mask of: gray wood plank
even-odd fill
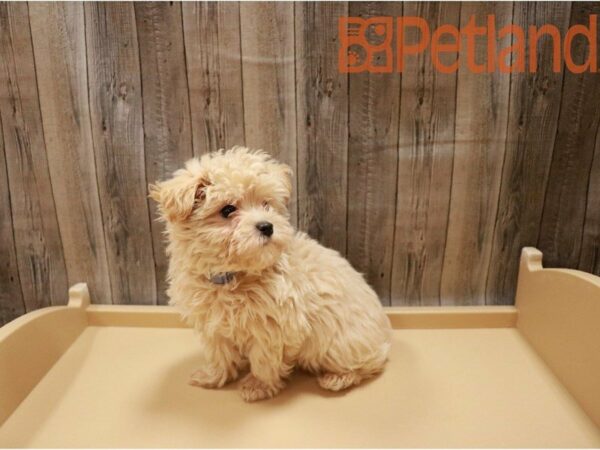
[[[600,127],[596,134],[596,140],[594,156],[590,173],[590,179],[587,194],[586,211],[581,248],[581,252],[578,269],[598,275],[600,275]]]
[[[85,8],[88,73],[89,77],[92,132],[107,251],[114,303],[156,303],[156,284],[147,198],[142,120],[142,98],[138,49],[133,3],[86,3]]]
[[[67,280],[63,252],[50,179],[42,126],[32,47],[27,3],[0,3],[0,110],[4,139],[4,147],[7,167],[18,268],[24,301],[28,310],[50,305],[64,304],[67,300]]]
[[[458,71],[455,136],[455,146],[450,207],[441,284],[441,304],[481,304],[485,302],[486,282],[490,260],[494,225],[496,217],[504,154],[508,113],[510,75],[499,71],[476,73],[467,68],[464,59]],[[473,14],[480,23],[490,14],[494,14],[498,30],[512,20],[512,2],[470,3],[461,3],[461,26],[465,26]],[[488,43],[483,39],[477,39],[475,45],[477,55],[486,55]],[[511,42],[510,35],[497,44],[497,48],[506,48]]]
[[[297,147],[296,142],[296,99],[294,33],[294,4],[290,2],[266,2],[262,3],[250,2],[242,2],[240,7],[241,45],[243,82],[244,123],[246,143],[250,148],[262,148],[292,168],[296,172]],[[297,224],[297,190],[295,186],[289,206],[292,223]]]
[[[197,3],[187,2],[182,4],[183,14],[183,22],[191,114],[194,154],[198,155],[221,148],[228,148],[234,145],[241,145],[245,144],[241,62],[239,3],[233,2],[213,3],[207,2]]]
[[[112,303],[111,290],[97,183],[92,141],[89,107],[85,39],[84,11],[81,3],[49,3],[35,2],[30,4],[29,10],[44,133],[59,225],[62,237],[69,285],[87,281],[94,303]]]
[[[511,78],[509,118],[506,141],[505,157],[496,223],[493,238],[493,248],[488,272],[486,304],[510,304],[514,302],[520,252],[523,246],[535,246],[537,243],[546,187],[556,132],[561,96],[563,73],[553,73],[552,44],[546,37],[538,46],[538,63],[537,72],[514,73]],[[515,3],[513,23],[526,28],[533,25],[540,27],[545,24],[554,24],[564,35],[569,24],[570,2],[521,2]]]
[[[138,39],[140,46],[140,58],[142,81],[144,125],[144,140],[146,176],[149,182],[167,178],[174,171],[183,166],[185,161],[193,156],[187,77],[183,37],[181,3],[169,2],[138,2],[135,6]],[[150,202],[151,225],[156,276],[158,303],[165,304],[169,301],[166,292],[166,275],[168,260],[165,253],[164,224],[157,221],[157,211],[155,202]]]
[[[347,249],[348,259],[356,269],[363,273],[371,286],[375,289],[384,305],[390,305],[390,292],[394,231],[397,168],[398,160],[398,123],[401,75],[397,72],[391,73],[364,73],[349,74],[348,187],[348,222]],[[368,19],[379,16],[402,16],[402,3],[352,2],[349,6],[349,16]],[[372,25],[368,30],[370,42],[375,42],[375,37]],[[397,46],[392,45],[393,52]]]
[[[440,286],[447,229],[453,164],[457,73],[440,73],[431,65],[431,53],[428,49],[421,57],[407,57],[402,80],[401,113],[399,127],[399,161],[392,283],[392,303],[396,305],[440,305]],[[406,3],[404,15],[424,18],[432,30],[444,24],[459,25],[460,3]],[[440,58],[445,65],[451,65],[457,58],[456,53],[447,53]],[[411,42],[416,42],[419,37],[416,28],[410,28],[406,37]],[[452,38],[448,35],[448,43],[452,43]]]
[[[2,255],[2,259],[0,263],[0,326],[1,326],[25,313],[25,307],[20,284],[15,246],[10,197],[2,128],[0,124],[0,255]]]
[[[565,71],[558,127],[546,192],[538,246],[544,254],[544,261],[547,266],[577,268],[580,260],[581,245],[586,211],[585,201],[588,190],[590,173],[600,115],[600,76],[596,73],[585,72],[581,74]],[[573,2],[570,26],[578,23],[588,24],[590,14],[600,14],[600,3]],[[573,44],[572,51],[574,61],[580,65],[586,57],[589,50],[586,40],[576,39]]]
[[[316,3],[297,3],[295,12],[297,103],[298,168],[298,224],[300,229],[305,231],[325,245],[346,254],[348,131],[348,75],[339,73],[337,61],[338,44],[337,39],[337,25],[339,16],[348,16],[348,5],[343,2],[320,2]]]

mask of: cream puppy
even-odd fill
[[[166,221],[167,250],[170,260],[168,275],[170,301],[199,333],[205,359],[200,369],[192,375],[192,384],[215,389],[237,378],[240,372],[249,367],[250,371],[240,383],[241,395],[248,402],[275,396],[284,386],[284,381],[296,366],[318,375],[318,383],[323,388],[336,391],[355,385],[383,370],[390,346],[390,324],[375,293],[364,280],[338,252],[325,248],[305,234],[294,230],[289,221],[287,206],[291,193],[291,168],[277,162],[264,152],[236,147],[190,160],[168,180],[150,186],[150,196],[158,202],[161,217]]]

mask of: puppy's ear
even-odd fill
[[[292,191],[292,179],[293,173],[292,169],[288,165],[281,163],[277,163],[277,169],[282,181],[282,185],[283,191],[282,197],[285,205],[288,205],[291,197]]]
[[[205,197],[205,189],[207,184],[204,180],[184,175],[176,176],[169,180],[149,185],[149,196],[159,204],[159,208],[162,216],[169,221],[173,222],[186,220],[191,214],[195,206],[201,203]]]

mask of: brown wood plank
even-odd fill
[[[111,290],[97,183],[92,141],[89,109],[85,39],[84,11],[82,3],[51,3],[33,2],[29,9],[41,109],[48,160],[58,219],[62,238],[69,285],[87,281],[94,303],[112,303]]]
[[[508,114],[510,74],[502,73],[497,69],[493,72],[475,73],[468,69],[463,58],[458,72],[455,135],[455,144],[450,207],[441,284],[441,304],[480,304],[485,302],[486,279],[490,262],[493,232],[497,209],[504,154]],[[509,2],[472,3],[466,2],[461,4],[461,27],[466,25],[473,14],[478,24],[483,23],[489,14],[495,15],[497,29],[511,23],[513,5]],[[477,39],[475,46],[478,55],[485,55],[487,50],[487,39]],[[511,44],[510,34],[496,45],[500,49]]]
[[[337,37],[338,17],[348,15],[348,5],[343,2],[319,2],[315,3],[295,3],[297,105],[298,167],[298,224],[300,229],[307,232],[323,244],[346,254],[348,130],[348,75],[339,73],[337,61],[338,46]]]
[[[165,2],[138,2],[135,6],[138,39],[140,46],[140,58],[142,81],[144,126],[144,142],[146,169],[146,177],[149,182],[167,178],[174,171],[183,166],[184,162],[193,156],[187,77],[183,36],[181,3]],[[166,275],[168,260],[165,253],[164,224],[156,220],[157,214],[155,202],[150,202],[151,224],[157,287],[158,304],[165,304],[169,301],[166,292]]]
[[[27,310],[32,310],[43,306],[63,304],[67,301],[67,280],[63,252],[53,196],[41,120],[27,4],[23,3],[0,3],[0,110],[4,139],[4,146],[8,176],[16,251],[21,287]]]
[[[403,71],[399,129],[399,154],[396,221],[393,253],[392,292],[392,303],[396,305],[440,305],[440,290],[451,186],[454,144],[457,73],[444,74],[436,70],[431,63],[431,53],[428,49],[421,57],[408,57]],[[460,3],[406,3],[404,15],[424,18],[433,30],[444,24],[459,25]],[[457,58],[456,53],[448,53],[440,58],[445,65],[451,65]],[[416,42],[420,33],[414,28],[409,28],[406,38],[410,42]],[[448,36],[447,43],[453,43],[452,37]]]
[[[348,186],[348,221],[347,250],[348,258],[354,267],[364,274],[370,285],[375,289],[384,305],[390,305],[391,270],[394,232],[398,144],[398,122],[401,74],[397,73],[373,73],[364,72],[349,75]],[[402,3],[350,2],[348,15],[367,19],[379,16],[402,16]],[[368,30],[370,43],[376,39],[372,26]]]
[[[296,99],[294,33],[294,4],[290,2],[266,2],[262,3],[242,2],[240,6],[240,13],[244,116],[246,145],[252,148],[262,148],[292,168],[296,172],[297,147],[296,142]],[[295,186],[289,206],[292,223],[297,224],[297,194]]]
[[[600,118],[600,74],[587,72],[576,74],[566,70],[564,77],[560,114],[546,193],[538,247],[544,254],[545,265],[575,268],[579,265],[586,210],[586,199],[597,131]],[[573,2],[570,26],[577,24],[589,24],[589,14],[600,14],[600,3]],[[588,49],[587,40],[575,39],[572,49],[573,60],[580,65],[587,57]]]
[[[539,225],[542,215],[545,191],[556,133],[562,86],[563,73],[553,73],[552,41],[546,37],[538,46],[538,63],[537,72],[513,73],[511,79],[509,119],[507,132],[505,157],[496,223],[493,238],[493,248],[488,273],[486,304],[512,304],[515,296],[519,256],[523,246],[536,246],[539,232]],[[564,37],[569,24],[570,2],[519,2],[515,3],[513,23],[524,28],[534,25],[540,27],[546,24],[554,24]]]
[[[244,132],[244,117],[241,64],[239,2],[214,3],[208,2],[197,3],[187,2],[182,4],[183,14],[183,23],[193,138],[194,154],[198,155],[221,148],[228,148],[234,145],[243,145],[245,141]]]
[[[114,303],[156,303],[156,286],[151,235],[147,200],[142,119],[142,99],[138,47],[133,3],[85,3],[86,32],[92,132],[107,251]]]
[[[590,173],[590,178],[587,195],[587,200],[586,211],[581,249],[581,254],[578,267],[581,270],[598,275],[600,275],[600,127],[596,134],[596,140],[594,156]]]
[[[20,284],[14,238],[10,197],[2,128],[0,124],[0,255],[2,255],[2,260],[0,263],[0,327],[8,322],[25,313],[25,307]]]

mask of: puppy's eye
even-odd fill
[[[237,210],[237,209],[235,206],[231,205],[227,205],[223,207],[220,212],[221,214],[224,218],[228,218],[230,214],[231,214]]]
[[[265,200],[262,204],[263,208],[267,210],[271,209],[270,208],[270,206],[268,202],[266,201]]]

